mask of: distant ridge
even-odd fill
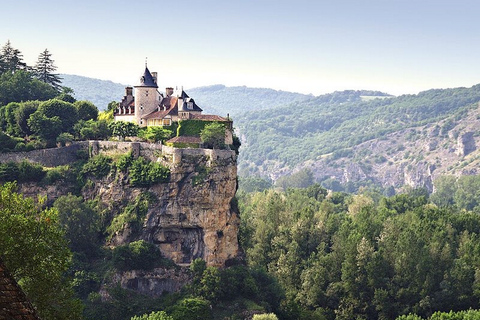
[[[188,89],[186,90],[190,97],[194,98],[198,105],[208,114],[216,114],[224,116],[228,114],[234,116],[247,111],[270,109],[275,107],[284,106],[294,102],[304,101],[312,98],[315,96],[264,88],[252,88],[244,86],[230,87],[220,84],[207,86]],[[101,110],[105,110],[111,101],[120,101],[124,95],[126,85],[106,80],[102,80],[83,76],[65,74],[61,74],[62,79],[62,85],[73,89],[77,100],[87,100],[92,102]]]
[[[65,74],[59,74],[62,79],[62,85],[73,89],[75,94],[74,97],[78,100],[88,100],[95,104],[99,110],[105,110],[111,101],[120,101],[124,94],[125,88],[127,85],[111,82],[113,81],[96,79],[82,76]]]

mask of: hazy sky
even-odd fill
[[[348,89],[366,89],[379,90],[394,94],[413,93],[432,88],[469,87],[480,82],[480,2],[476,0],[348,0],[225,0],[173,1],[53,0],[38,1],[2,0],[0,7],[0,46],[10,40],[13,47],[22,51],[26,62],[33,66],[39,54],[47,47],[52,54],[60,73],[75,74],[129,84],[136,84],[143,71],[146,56],[149,70],[159,72],[159,87],[183,85],[187,88],[220,83],[230,86],[243,85],[317,94]]]

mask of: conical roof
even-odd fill
[[[143,75],[140,80],[140,84],[134,87],[149,87],[158,88],[157,84],[156,84],[154,79],[148,68],[149,67],[145,67],[145,70]]]

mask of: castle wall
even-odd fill
[[[25,152],[16,152],[0,154],[0,163],[11,162],[20,162],[24,160],[34,163],[40,164],[46,167],[53,167],[73,163],[79,159],[78,154],[81,151],[88,152],[91,157],[99,154],[103,154],[112,157],[132,151],[135,157],[141,156],[151,161],[156,161],[162,150],[162,145],[143,142],[126,142],[104,141],[80,141],[78,142],[73,142],[72,145],[65,147],[36,150]]]

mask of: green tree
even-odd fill
[[[212,123],[205,125],[204,129],[200,131],[200,136],[205,147],[217,149],[221,149],[225,147],[225,127],[222,123],[216,122],[212,122]]]
[[[95,252],[98,245],[100,226],[100,217],[95,211],[90,203],[84,202],[82,197],[78,197],[70,194],[68,195],[59,197],[54,203],[54,207],[58,212],[60,226],[64,229],[66,238],[69,240],[69,246],[73,251],[82,252],[88,255],[92,255]]]
[[[33,133],[44,139],[48,141],[55,141],[56,137],[62,132],[62,123],[59,117],[55,116],[50,118],[45,115],[37,111],[31,114],[27,122],[29,127]],[[50,145],[54,145],[51,142]]]
[[[149,314],[145,314],[141,316],[135,316],[130,319],[131,320],[174,320],[174,318],[168,315],[166,312],[162,311],[157,311],[159,312],[153,312]]]
[[[2,48],[0,52],[0,74],[8,71],[9,72],[14,73],[18,70],[23,70],[27,69],[27,65],[23,61],[23,56],[20,50],[16,49],[11,46],[10,40],[7,40],[7,42]]]
[[[186,298],[179,301],[173,308],[172,317],[176,320],[209,320],[213,319],[209,301],[199,298]]]
[[[75,100],[74,105],[76,107],[78,116],[78,120],[82,120],[86,121],[91,120],[97,120],[98,114],[98,108],[92,103],[88,101],[76,101]]]
[[[41,53],[40,53],[37,61],[33,69],[33,74],[34,72],[35,77],[41,81],[50,85],[58,91],[60,91],[61,87],[61,79],[58,74],[53,73],[58,69],[54,64],[54,60],[51,59],[52,54],[46,49]]]
[[[267,314],[257,314],[253,315],[253,316],[252,320],[278,320],[278,318],[274,313],[271,313]]]
[[[26,198],[16,192],[16,185],[10,182],[0,186],[0,255],[9,270],[14,276],[29,298],[38,309],[41,317],[45,319],[81,319],[81,304],[73,298],[73,292],[70,284],[63,276],[70,264],[71,255],[62,231],[58,223],[58,212],[54,209],[42,209],[42,203],[35,203],[32,199]]]
[[[21,103],[15,114],[15,120],[18,127],[22,135],[27,136],[31,135],[33,132],[29,126],[28,124],[28,120],[31,114],[32,114],[37,110],[39,105],[40,105],[40,101],[26,101],[28,102]]]
[[[79,120],[74,126],[74,130],[76,138],[80,140],[104,140],[108,138],[111,134],[107,121],[103,120],[96,120],[98,121],[90,120],[87,121],[83,120]]]
[[[170,139],[173,135],[173,131],[159,126],[151,126],[139,131],[139,137],[143,138],[149,141],[150,142],[156,142],[160,141],[164,142],[166,140]]]
[[[131,122],[121,121],[117,121],[109,123],[109,128],[114,136],[118,136],[121,141],[125,140],[125,137],[130,136],[136,136],[138,132],[139,128],[139,126]]]
[[[0,105],[5,105],[11,102],[19,102],[33,100],[41,100],[43,101],[54,98],[57,94],[56,90],[49,85],[42,82],[32,76],[32,74],[24,70],[20,70],[14,73],[6,72],[0,75]]]

